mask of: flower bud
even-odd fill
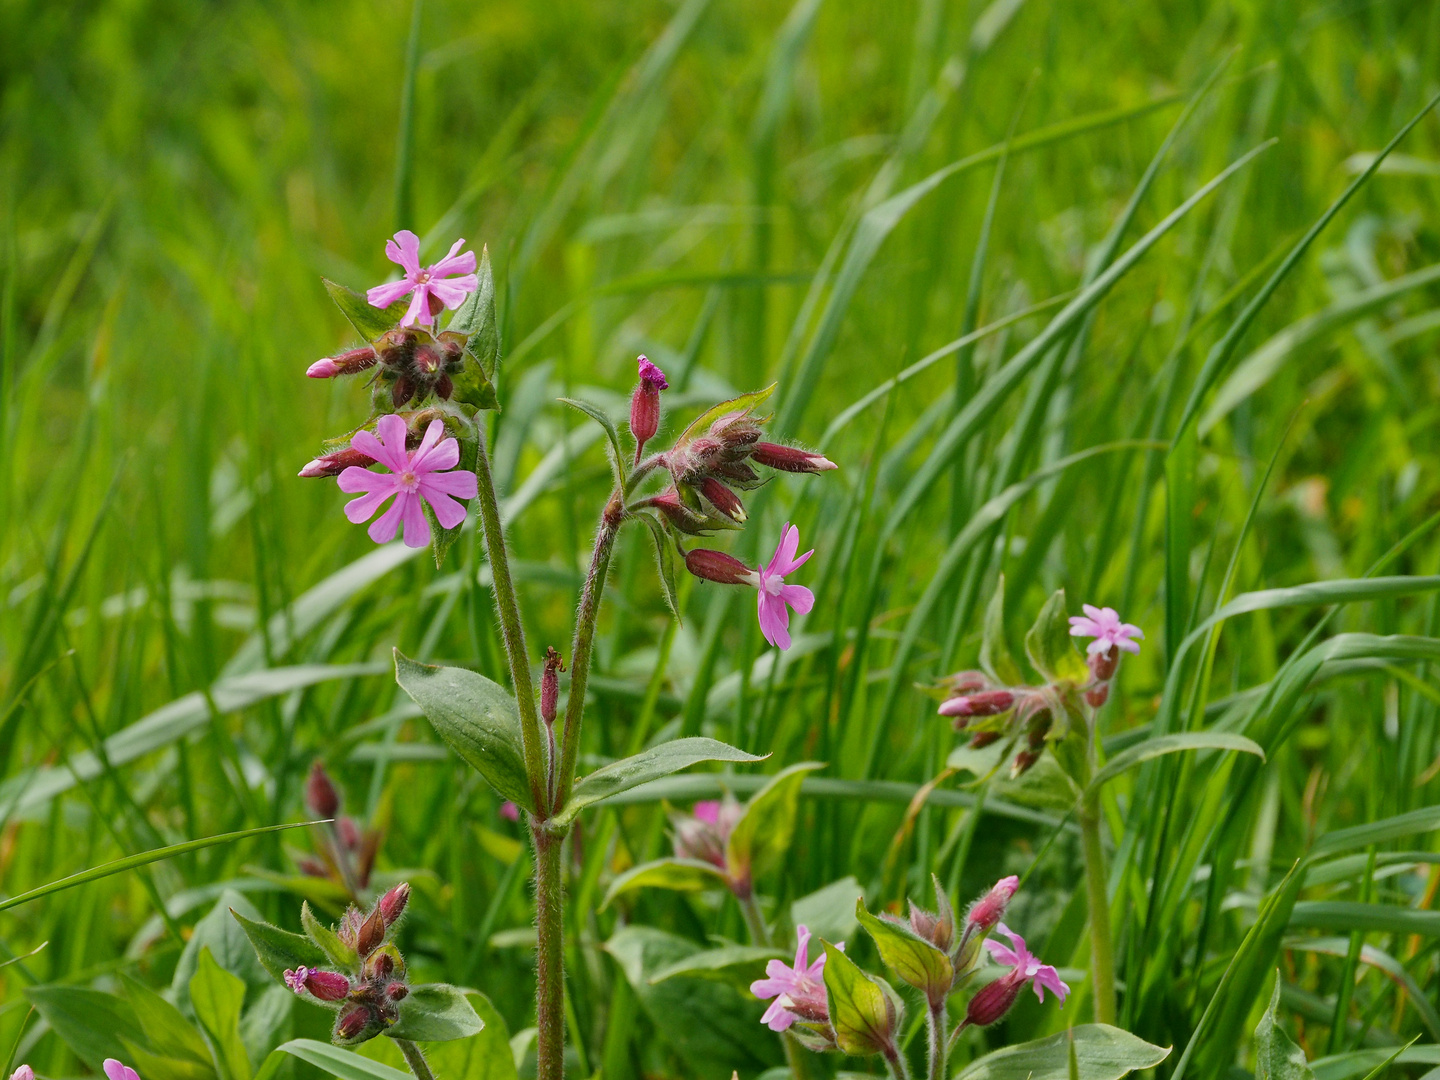
[[[725,553],[709,549],[695,548],[685,554],[685,566],[693,576],[723,584],[739,584],[755,586],[758,582],[758,575],[741,561]]]
[[[394,408],[399,409],[414,397],[416,392],[416,385],[409,375],[401,374],[396,380],[391,389],[391,401]]]
[[[403,974],[404,965],[398,949],[392,944],[387,944],[380,947],[366,959],[363,969],[365,979],[369,981],[387,981],[398,972]]]
[[[386,923],[378,906],[361,925],[358,930],[355,947],[357,952],[362,958],[367,957],[383,942],[386,929]]]
[[[298,475],[303,478],[333,477],[350,467],[368,467],[374,463],[374,459],[358,450],[351,448],[347,448],[333,453],[323,455],[312,460],[299,471]]]
[[[334,359],[326,358],[314,362],[306,371],[307,377],[321,379],[334,377],[340,373],[340,368]]]
[[[558,710],[558,673],[564,670],[564,662],[559,653],[552,646],[547,648],[541,682],[540,699],[540,715],[546,724],[553,724]]]
[[[1110,685],[1107,681],[1086,691],[1084,696],[1087,703],[1092,707],[1097,709],[1104,705],[1108,699]]]
[[[379,359],[375,349],[367,345],[347,351],[333,358],[327,358],[317,361],[307,369],[307,376],[313,378],[330,378],[341,375],[351,375],[367,369],[375,365]]]
[[[408,986],[404,982],[394,981],[385,986],[385,995],[390,1001],[398,1002],[408,996],[409,990]]]
[[[358,943],[360,930],[365,920],[365,915],[352,905],[348,907],[343,914],[337,929],[337,934],[343,943],[352,949],[356,949]]]
[[[644,504],[652,507],[661,512],[673,527],[684,534],[694,536],[709,535],[718,529],[737,527],[730,519],[718,514],[700,514],[683,503],[677,491],[672,488],[647,500]]]
[[[358,828],[352,818],[342,817],[337,824],[337,830],[341,841],[345,848],[352,851],[359,847],[361,838]]]
[[[987,933],[999,923],[1004,916],[1006,908],[1019,886],[1019,876],[1012,875],[1001,879],[983,896],[972,904],[966,915],[967,932]]]
[[[1050,711],[1044,710],[1033,714],[1028,723],[1026,732],[1028,745],[1030,749],[1038,751],[1043,749],[1046,738],[1052,726],[1052,717]]]
[[[35,1080],[35,1074],[32,1068],[29,1064],[21,1064],[14,1072],[11,1076],[10,1080]]]
[[[797,448],[764,442],[756,442],[750,458],[757,463],[776,470],[797,473],[814,473],[836,469],[837,465],[820,454],[806,451]]]
[[[310,971],[304,982],[304,987],[316,998],[323,1001],[339,1001],[347,997],[351,989],[350,980],[344,975],[336,972],[322,971]]]
[[[639,381],[632,396],[630,423],[631,433],[636,442],[636,462],[640,459],[644,445],[658,432],[660,413],[660,392],[668,388],[668,382],[660,369],[641,354],[638,358]]]
[[[1023,750],[1018,752],[1012,764],[1010,777],[1014,779],[1026,772],[1037,763],[1041,755],[1036,750]]]
[[[341,1014],[337,1019],[332,1034],[332,1041],[339,1043],[353,1043],[363,1041],[377,1032],[371,1029],[378,1028],[379,1018],[373,1010],[365,1005],[357,1005]]]
[[[713,477],[705,477],[699,485],[701,494],[719,511],[737,522],[743,523],[747,518],[743,503],[730,489]]]
[[[992,730],[976,732],[972,737],[968,745],[973,749],[981,749],[995,742],[1002,737],[1002,732]]]
[[[501,805],[498,811],[500,817],[512,822],[518,822],[520,817],[518,805],[511,800],[506,800]]]
[[[311,812],[322,818],[333,818],[338,811],[340,804],[340,797],[320,760],[315,760],[312,765],[306,784],[306,803]]]
[[[948,691],[951,696],[960,696],[973,694],[991,687],[990,681],[984,672],[976,670],[967,670],[954,673],[941,679],[938,684],[941,688]]]
[[[393,926],[405,911],[411,892],[411,888],[408,883],[402,882],[389,890],[380,899],[378,909],[387,927]]]
[[[1009,710],[1014,706],[1016,696],[1011,690],[999,689],[978,692],[949,699],[940,705],[938,711],[940,715],[955,717],[988,716],[998,715]]]
[[[968,1004],[965,1020],[967,1026],[985,1027],[994,1024],[1004,1017],[1014,1004],[1025,983],[1023,973],[1010,972],[996,979],[976,992]]]
[[[1119,650],[1117,646],[1111,645],[1108,650],[1088,655],[1087,662],[1092,675],[1096,681],[1106,682],[1113,678],[1119,662]]]

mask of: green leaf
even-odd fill
[[[97,1074],[101,1073],[104,1059],[110,1057],[122,1058],[126,1052],[125,1039],[135,1043],[144,1043],[144,1038],[134,1011],[128,1002],[114,995],[83,986],[53,985],[30,987],[25,992],[36,1010],[60,1039]]]
[[[498,684],[469,669],[424,665],[411,660],[395,649],[396,681],[413,699],[445,742],[503,797],[526,809],[534,809],[524,765],[518,710],[512,697]]]
[[[1026,653],[1033,667],[1049,681],[1067,680],[1076,683],[1085,682],[1088,676],[1088,669],[1072,645],[1066,609],[1065,591],[1061,588],[1053,594],[1042,608],[1034,624],[1025,637]]]
[[[764,760],[764,756],[755,756],[713,739],[698,737],[688,737],[660,744],[639,754],[605,766],[576,783],[568,802],[552,820],[556,827],[565,827],[585,808],[644,783],[664,777],[698,763],[708,761],[751,763]]]
[[[716,420],[728,414],[741,411],[750,411],[762,404],[774,393],[778,384],[773,383],[764,389],[741,395],[735,398],[719,403],[699,416],[689,425],[675,442],[676,447],[683,445],[701,434]]]
[[[796,826],[801,786],[808,773],[826,767],[820,762],[802,762],[782,770],[749,800],[727,843],[727,862],[731,877],[737,880],[752,881],[779,865],[789,850]]]
[[[865,1056],[878,1053],[893,1045],[897,1019],[893,1011],[894,1007],[876,979],[865,973],[841,951],[827,941],[821,941],[826,957],[823,974],[827,992],[830,1018],[839,1048],[851,1056]]]
[[[677,620],[681,619],[676,578],[676,549],[659,520],[649,513],[639,513],[634,516],[644,522],[650,531],[655,547],[658,574],[667,605]]]
[[[1118,1080],[1136,1070],[1152,1068],[1166,1059],[1170,1050],[1149,1043],[1122,1030],[1104,1024],[1086,1024],[1045,1038],[998,1050],[979,1059],[956,1076],[954,1080],[1069,1080],[1072,1039],[1080,1080]]]
[[[742,983],[747,984],[763,970],[763,966],[769,959],[788,959],[787,953],[773,948],[739,945],[728,945],[695,953],[658,971],[649,978],[650,985],[654,985],[677,976],[728,977],[736,974],[733,969],[739,968]]]
[[[467,297],[448,324],[447,330],[467,335],[467,348],[475,359],[487,385],[493,382],[498,364],[500,342],[495,305],[495,284],[487,246],[482,246],[477,268],[478,288]],[[494,405],[478,407],[493,409]]]
[[[880,918],[869,912],[862,896],[856,900],[855,914],[858,921],[873,940],[883,962],[903,981],[925,992],[932,1003],[942,1003],[949,994],[954,976],[954,969],[948,956],[934,945],[919,936],[911,929]]]
[[[277,1052],[291,1055],[341,1080],[414,1080],[410,1073],[380,1063],[349,1050],[311,1039],[294,1039],[277,1047]]]
[[[328,279],[322,279],[327,292],[345,317],[366,342],[373,343],[384,334],[395,327],[405,315],[409,301],[403,299],[384,309],[374,307],[366,300],[365,296]]]
[[[189,981],[190,999],[198,1021],[210,1037],[216,1049],[216,1057],[229,1080],[251,1080],[252,1069],[240,1035],[240,1019],[247,987],[244,981],[220,967],[208,946],[200,949],[195,974]]]
[[[325,953],[330,963],[344,971],[355,973],[359,971],[360,963],[356,950],[343,942],[332,928],[319,920],[310,907],[308,901],[302,901],[301,923],[307,937]],[[311,963],[305,966],[316,966]]]
[[[1004,605],[1005,579],[1002,573],[985,612],[982,642],[979,655],[979,666],[993,679],[1005,686],[1020,686],[1024,681],[1022,673],[1012,656],[1006,638],[1004,622]]]
[[[262,964],[244,929],[237,920],[234,912],[258,923],[263,921],[254,905],[243,894],[227,888],[212,909],[197,923],[177,962],[171,985],[172,996],[178,1008],[189,1016],[193,1011],[190,999],[190,984],[199,967],[200,952],[207,947],[218,966],[240,977],[251,992],[258,994],[270,987],[279,975],[272,975]],[[317,950],[313,950],[312,956],[324,956]]]
[[[279,928],[261,920],[253,920],[231,909],[230,914],[244,933],[260,963],[268,974],[278,980],[283,978],[285,970],[301,967],[324,967],[330,960],[325,951],[310,939]],[[302,904],[302,922],[308,909],[308,904]]]
[[[518,1080],[517,1068],[510,1044],[510,1036],[503,1018],[485,995],[475,990],[467,990],[463,993],[484,1026],[479,1034],[465,1039],[448,1041],[427,1047],[426,1052],[434,1072],[444,1080]],[[386,1040],[374,1040],[376,1045],[386,1045]]]
[[[1315,841],[1310,857],[1313,859],[1347,850],[1365,847],[1440,829],[1440,806],[1429,806],[1417,810],[1368,823],[1327,833]]]
[[[142,982],[127,973],[122,976],[126,998],[144,1035],[144,1040],[155,1053],[163,1057],[191,1062],[213,1073],[213,1064],[210,1050],[201,1034],[175,1006]]]
[[[284,984],[272,984],[257,995],[251,994],[251,1002],[242,1014],[240,1033],[250,1061],[264,1063],[274,1048],[293,1036],[295,1003],[300,999]],[[257,1073],[255,1080],[263,1080]]]
[[[399,1021],[384,1032],[392,1038],[426,1042],[438,1042],[466,1038],[480,1032],[483,1027],[482,1021],[461,990],[448,984],[425,984],[411,987],[409,994],[399,1003]]]
[[[805,925],[815,937],[837,942],[848,939],[855,931],[858,925],[855,917],[856,899],[863,896],[864,890],[854,875],[848,875],[792,902],[790,911],[792,923],[797,926]]]
[[[1154,737],[1128,748],[1111,759],[1093,778],[1087,787],[1087,795],[1097,791],[1108,781],[1148,760],[1167,754],[1202,749],[1228,750],[1253,754],[1265,759],[1264,751],[1257,743],[1246,737],[1228,732],[1212,731],[1184,733]]]
[[[617,484],[623,487],[626,479],[626,456],[622,448],[617,428],[610,416],[597,406],[582,400],[560,396],[559,401],[583,413],[598,423],[608,438],[612,454],[612,462],[616,474]]]
[[[1300,928],[1421,935],[1431,937],[1440,937],[1440,912],[1388,905],[1343,901],[1303,901],[1295,904],[1289,920],[1289,926]]]
[[[145,1080],[217,1080],[218,1074],[214,1063],[208,1056],[203,1064],[192,1060],[164,1056],[153,1053],[129,1039],[122,1037],[125,1050],[119,1059],[137,1070]]]
[[[1281,979],[1278,972],[1269,1005],[1259,1021],[1254,1034],[1256,1057],[1255,1080],[1314,1080],[1314,1076],[1300,1047],[1294,1043],[1280,1025],[1277,1012],[1281,993]]]
[[[602,911],[618,896],[638,888],[655,887],[678,891],[695,891],[726,886],[726,878],[721,870],[706,861],[678,858],[667,858],[635,866],[614,878],[600,907]]]

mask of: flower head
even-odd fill
[[[751,992],[762,1001],[775,998],[762,1017],[762,1022],[775,1032],[784,1032],[797,1020],[823,1022],[828,1019],[828,1006],[823,976],[826,957],[823,948],[814,963],[808,961],[808,945],[811,935],[807,927],[802,924],[797,926],[797,949],[794,964],[789,965],[773,958],[766,966],[766,978],[751,983]]]
[[[422,501],[429,505],[443,528],[457,527],[466,517],[465,507],[454,500],[477,497],[477,477],[467,470],[453,469],[459,463],[459,443],[452,438],[442,438],[445,428],[443,420],[432,420],[415,452],[405,450],[406,424],[401,417],[389,413],[378,420],[376,435],[366,431],[357,432],[350,445],[392,471],[382,474],[354,466],[345,469],[338,478],[339,488],[347,493],[367,492],[346,505],[345,512],[350,521],[357,524],[369,519],[389,497],[395,496],[391,507],[369,527],[368,534],[377,544],[392,541],[403,520],[405,544],[414,549],[430,543],[430,528],[422,510]]]
[[[1069,618],[1071,636],[1094,638],[1087,647],[1087,653],[1091,655],[1107,652],[1113,647],[1135,654],[1139,652],[1138,640],[1144,639],[1143,631],[1138,627],[1121,621],[1116,611],[1111,608],[1100,608],[1087,604],[1083,606],[1084,615]]]
[[[645,356],[641,354],[638,358],[638,373],[641,380],[652,385],[655,390],[664,390],[669,388],[668,382],[662,370]]]
[[[1005,924],[1000,923],[995,927],[999,933],[1009,938],[1013,947],[1007,947],[993,940],[986,940],[984,946],[994,960],[1002,964],[1011,965],[1012,971],[1004,978],[1013,978],[1031,983],[1039,1000],[1044,1003],[1044,989],[1050,989],[1062,1004],[1069,992],[1069,987],[1060,978],[1056,969],[1052,966],[1041,963],[1028,949],[1023,938],[1009,929]]]
[[[1001,879],[983,896],[973,904],[967,913],[966,922],[978,932],[986,932],[995,927],[1003,916],[1007,905],[1019,887],[1019,876],[1011,875]]]
[[[500,817],[512,822],[518,822],[520,816],[518,807],[516,803],[507,799],[501,805],[498,811]]]
[[[401,280],[369,289],[366,298],[373,307],[386,308],[408,294],[414,296],[401,322],[401,326],[430,325],[443,308],[455,309],[480,285],[476,273],[476,255],[472,252],[458,253],[466,240],[457,240],[445,258],[430,266],[422,268],[419,263],[419,238],[410,230],[401,230],[386,244],[386,256],[405,271]]]
[[[126,1065],[114,1058],[108,1058],[103,1061],[103,1069],[109,1080],[140,1080],[139,1075],[135,1069]]]
[[[302,992],[311,973],[311,969],[302,965],[296,969],[285,969],[284,974],[284,982],[292,991],[298,994]]]
[[[11,1075],[10,1080],[35,1080],[35,1074],[31,1066],[27,1064],[21,1064]]]
[[[722,800],[705,800],[695,803],[690,816],[677,815],[672,819],[675,828],[674,845],[676,857],[695,859],[708,862],[723,870],[727,869],[727,846],[730,835],[743,814],[744,808],[732,795]]]
[[[787,523],[782,531],[782,537],[769,564],[758,570],[758,617],[763,636],[771,644],[785,651],[792,645],[788,629],[790,608],[800,614],[808,613],[813,607],[814,595],[807,587],[785,584],[785,576],[794,572],[813,555],[813,548],[797,558],[799,539],[798,529]]]

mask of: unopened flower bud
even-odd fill
[[[311,812],[322,818],[333,818],[338,811],[340,804],[340,797],[320,760],[315,760],[312,765],[306,784],[306,803]]]
[[[954,673],[941,679],[938,684],[942,689],[946,690],[953,696],[969,695],[991,687],[990,681],[984,672],[976,670],[966,670]]]
[[[334,359],[326,358],[314,362],[306,371],[307,377],[321,379],[334,377],[340,373],[340,368]]]
[[[361,957],[368,957],[384,940],[386,924],[383,916],[378,906],[361,925],[358,931],[355,946],[358,953]]]
[[[384,980],[389,978],[394,974],[396,967],[394,955],[385,949],[379,949],[366,960],[364,967],[364,972],[367,979],[377,979]]]
[[[385,991],[385,995],[389,1000],[397,1002],[404,999],[409,994],[409,988],[404,982],[394,981],[387,985]]]
[[[709,549],[695,548],[685,554],[685,565],[691,574],[702,579],[724,584],[756,585],[758,579],[757,573],[741,561],[725,553]]]
[[[1016,778],[1026,772],[1036,764],[1040,757],[1040,753],[1033,750],[1023,750],[1018,752],[1012,764],[1011,771],[1011,779]]]
[[[367,345],[346,351],[338,356],[317,361],[307,369],[307,376],[313,378],[327,378],[358,373],[375,365],[379,359],[375,349]]]
[[[1011,972],[1000,977],[978,990],[968,1004],[965,1020],[967,1026],[985,1027],[996,1023],[1006,1015],[1014,1004],[1025,983],[1024,975]]]
[[[347,468],[354,466],[363,468],[374,464],[374,459],[358,450],[351,448],[341,450],[315,458],[302,468],[297,475],[303,478],[313,478],[337,476]]]
[[[1087,661],[1092,675],[1096,681],[1107,682],[1112,679],[1118,666],[1119,658],[1119,648],[1112,644],[1106,651],[1088,654]]]
[[[1012,875],[1001,879],[983,896],[973,903],[966,915],[967,933],[974,932],[987,933],[1001,921],[1005,913],[1006,908],[1019,886],[1019,876]]]
[[[367,1005],[357,1005],[347,1011],[341,1013],[337,1019],[333,1033],[333,1042],[353,1042],[362,1041],[368,1029],[378,1025],[378,1016]]]
[[[518,805],[510,800],[506,800],[501,805],[498,812],[500,817],[512,822],[518,822],[520,817]]]
[[[1010,690],[999,689],[979,692],[948,699],[940,705],[938,711],[940,715],[955,717],[991,716],[1006,712],[1014,706],[1016,695]]]
[[[35,1074],[32,1067],[28,1064],[21,1064],[12,1074],[10,1080],[35,1080]]]
[[[638,357],[639,381],[632,396],[630,423],[631,433],[636,442],[636,462],[640,459],[644,446],[658,431],[660,415],[660,392],[668,388],[668,382],[660,369],[643,355]]]
[[[344,816],[337,822],[337,829],[342,843],[348,850],[355,850],[360,844],[360,832],[353,819]]]
[[[1037,751],[1043,749],[1046,738],[1052,726],[1052,718],[1049,710],[1035,713],[1031,718],[1027,726],[1027,743],[1030,748]]]
[[[404,912],[407,906],[411,891],[409,884],[402,882],[389,890],[381,897],[378,908],[387,927],[394,925]]]
[[[1002,732],[996,731],[981,731],[973,734],[968,745],[972,749],[981,749],[995,742],[1002,737]]]
[[[353,949],[357,948],[360,930],[365,920],[364,914],[352,905],[344,911],[337,929],[337,934],[343,943]]]
[[[734,528],[727,518],[717,515],[703,515],[691,509],[683,503],[677,491],[671,489],[647,499],[645,504],[659,511],[675,529],[687,535],[695,536],[709,535],[719,528],[727,527]]]
[[[310,971],[304,982],[304,987],[316,998],[323,1001],[341,1001],[350,993],[351,987],[349,979],[344,975],[336,972],[322,971]]]
[[[393,407],[397,409],[402,407],[414,397],[416,390],[414,381],[407,375],[402,374],[396,380],[391,389],[391,399]]]
[[[806,451],[797,448],[764,442],[756,442],[751,455],[752,460],[759,464],[781,471],[796,473],[814,473],[836,469],[837,465],[820,454]]]
[[[1085,699],[1090,706],[1097,709],[1104,705],[1108,699],[1110,683],[1105,682],[1093,687],[1085,692]]]
[[[743,503],[730,489],[713,477],[707,477],[701,481],[700,488],[701,494],[719,511],[737,522],[743,523],[747,518]]]
[[[553,725],[558,709],[558,673],[564,670],[563,658],[552,646],[547,647],[541,683],[540,698],[540,714],[545,723]]]

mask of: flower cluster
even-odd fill
[[[284,983],[297,994],[339,1009],[332,1031],[332,1040],[340,1046],[364,1042],[399,1021],[398,1006],[410,993],[403,956],[393,942],[389,940],[408,903],[411,887],[403,882],[385,893],[367,914],[354,906],[348,907],[334,933],[343,948],[356,957],[355,970],[349,973],[302,966],[284,971]]]
[[[1092,708],[1100,708],[1108,699],[1110,686],[1117,672],[1120,651],[1138,654],[1143,632],[1134,625],[1123,623],[1114,609],[1083,605],[1084,615],[1068,619],[1070,636],[1094,638],[1087,648],[1088,677],[1079,680],[1061,677],[1039,686],[1004,685],[984,671],[966,670],[945,677],[936,686],[943,699],[938,708],[939,715],[951,718],[956,731],[968,731],[972,748],[981,748],[1007,737],[1013,743],[1023,741],[1012,762],[1011,776],[1019,776],[1037,763],[1048,741],[1067,733],[1070,717],[1079,713],[1077,694]]]
[[[342,887],[364,889],[368,884],[381,838],[380,832],[365,828],[352,817],[340,814],[343,798],[319,760],[313,762],[305,787],[306,808],[317,818],[330,819],[331,824],[316,847],[316,856],[299,858],[298,867],[307,876],[329,879]]]
[[[798,1020],[806,1024],[828,1027],[830,1022],[826,989],[822,978],[826,957],[822,950],[814,962],[808,960],[808,950],[811,934],[807,926],[802,924],[796,926],[797,948],[793,965],[786,965],[783,961],[772,959],[767,963],[766,978],[754,981],[749,989],[760,1000],[773,999],[760,1020],[773,1031],[785,1032]]]

